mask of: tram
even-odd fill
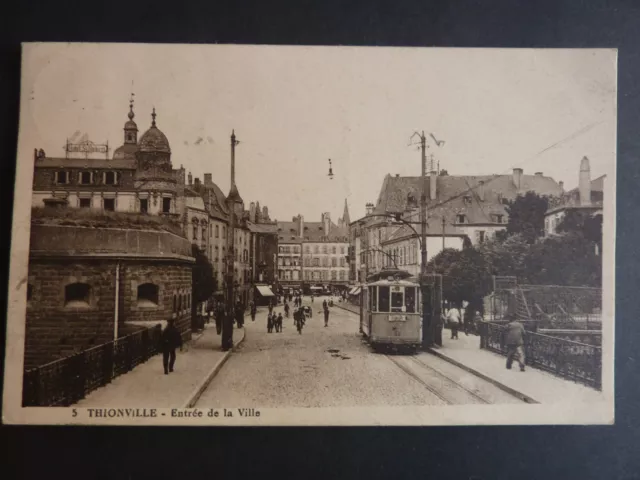
[[[422,344],[422,334],[421,295],[419,283],[405,270],[384,270],[368,278],[367,284],[363,285],[361,295],[360,324],[362,333],[366,337],[373,348],[388,345],[403,345],[408,347],[417,348]]]

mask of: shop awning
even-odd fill
[[[260,294],[264,297],[271,297],[275,296],[271,289],[267,286],[258,285],[256,287]]]
[[[350,295],[354,294],[355,290],[359,287],[353,287],[349,290],[348,295]]]
[[[356,287],[354,291],[351,293],[349,294],[352,295],[358,295],[360,293],[361,289],[361,287]]]

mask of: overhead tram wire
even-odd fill
[[[568,136],[556,142],[540,151],[531,157],[515,165],[510,168],[516,168],[534,159],[544,153],[587,132],[597,125],[604,122],[600,121],[585,126]],[[452,201],[463,197],[469,193],[475,193],[475,190],[480,187],[477,185],[461,192],[433,205],[429,206],[429,209],[432,210],[448,203]],[[483,186],[485,187],[502,176],[508,173],[510,170],[506,170],[503,174],[494,174],[493,177],[486,181]]]

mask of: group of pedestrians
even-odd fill
[[[267,329],[268,333],[272,333],[274,330],[279,333],[282,332],[283,324],[283,318],[281,313],[277,314],[277,315],[273,312],[269,312],[267,319]]]

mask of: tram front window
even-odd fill
[[[416,293],[417,289],[414,287],[406,287],[405,290],[405,297],[406,313],[416,313]]]
[[[379,292],[379,299],[378,306],[379,304],[378,312],[390,312],[390,297],[389,295],[390,291],[389,287],[385,286],[378,287]]]
[[[402,288],[398,288],[397,291],[393,291],[391,294],[391,312],[402,312],[404,303],[404,293]]]

